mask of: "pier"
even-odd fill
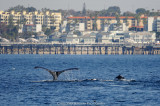
[[[23,44],[9,43],[3,44],[1,42],[0,47],[0,54],[65,54],[84,55],[121,55],[133,55],[137,54],[144,55],[155,55],[160,54],[160,45],[149,45],[151,44],[145,45],[141,45],[137,44],[133,45],[127,44],[65,44],[57,43],[59,44],[46,43],[40,44],[42,43],[30,44]]]

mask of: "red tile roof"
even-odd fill
[[[90,17],[86,16],[87,17],[83,16],[76,16],[78,17],[74,16],[72,17],[67,17],[70,19],[90,19]],[[96,18],[100,19],[115,19],[117,17],[111,16],[100,16]],[[132,19],[136,17],[131,16],[125,17],[127,16],[121,16],[118,18],[123,19],[127,18]],[[140,17],[143,18],[149,18],[146,16],[144,17]],[[94,18],[96,17],[91,17]]]

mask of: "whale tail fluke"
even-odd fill
[[[72,68],[66,69],[59,71],[53,71],[43,67],[37,66],[33,67],[36,69],[39,68],[43,69],[47,71],[53,76],[53,80],[57,80],[59,75],[64,72],[66,71],[73,70],[78,70],[80,68]]]

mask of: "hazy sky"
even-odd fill
[[[141,7],[149,10],[153,9],[157,10],[159,9],[160,11],[160,0],[0,0],[0,10],[5,10],[9,8],[9,7],[13,7],[17,5],[24,5],[25,7],[32,6],[38,9],[44,8],[57,9],[69,9],[82,10],[83,3],[85,2],[86,4],[86,8],[92,10],[101,10],[110,6],[118,6],[120,7],[122,12],[127,11],[127,10],[130,11],[134,12],[136,9]]]

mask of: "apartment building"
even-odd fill
[[[33,20],[32,18],[34,24],[39,24],[44,25],[44,16],[43,12],[40,12],[40,13],[37,11],[36,11],[32,14],[33,16],[32,15]]]
[[[155,21],[153,23],[153,30],[157,32],[160,32],[160,17],[156,17]]]
[[[154,17],[148,17],[147,30],[149,31],[153,31],[154,27],[154,21],[155,23],[154,19],[155,21]]]
[[[8,24],[9,20],[10,13],[8,12],[6,12],[0,11],[0,22],[7,24]]]
[[[145,27],[147,32],[148,31],[153,31],[160,32],[160,17],[148,17],[147,20],[147,25]]]
[[[35,24],[33,25],[39,24],[43,25],[49,28],[53,26],[54,28],[55,26],[55,30],[58,31],[59,31],[60,27],[60,26],[62,19],[61,13],[57,13],[51,12],[48,11],[44,13],[42,12],[34,11],[36,12],[27,12],[25,11],[21,12],[17,12],[13,11],[9,12],[0,11],[0,23],[2,22],[7,24],[8,26],[9,22],[9,17],[12,17],[13,19],[14,25],[20,24],[20,22],[24,24],[24,23],[27,24]]]
[[[62,17],[61,13],[54,13],[50,14],[53,16],[54,21],[53,22],[53,26],[57,27],[56,28],[55,30],[58,31],[60,29],[60,25],[62,21]]]
[[[21,20],[21,12],[14,13],[16,12],[12,11],[11,10],[10,15],[13,19],[13,23],[15,23],[15,25],[18,25],[19,21],[18,23],[18,20]]]
[[[96,22],[96,28],[98,31],[103,30],[104,30],[104,26],[107,24],[112,24],[117,23],[117,21],[116,17],[112,17],[108,16],[107,18],[107,16],[103,17],[102,16],[100,17],[95,17],[97,18],[93,17],[68,17],[68,21],[70,22],[74,22],[76,21],[81,22],[85,22],[86,26],[85,24],[86,27],[84,28],[87,30],[94,30],[93,27]],[[120,16],[119,19],[121,24],[126,23],[126,24],[128,27],[129,28],[135,27],[138,28],[142,28],[144,27],[143,20],[143,19],[148,17],[142,16],[140,18],[139,24],[137,21],[135,18],[135,17],[130,16],[126,17],[124,16]]]
[[[20,22],[21,20],[24,25],[24,23],[27,24],[33,24],[33,14],[34,13],[30,12],[23,11],[21,14],[21,19]],[[13,15],[14,15],[14,14],[13,13]]]
[[[59,31],[60,29],[60,25],[62,21],[62,17],[61,13],[52,13],[48,11],[44,13],[44,17],[43,22],[44,20],[43,25],[44,25],[49,28],[53,26],[54,26],[56,31]]]

